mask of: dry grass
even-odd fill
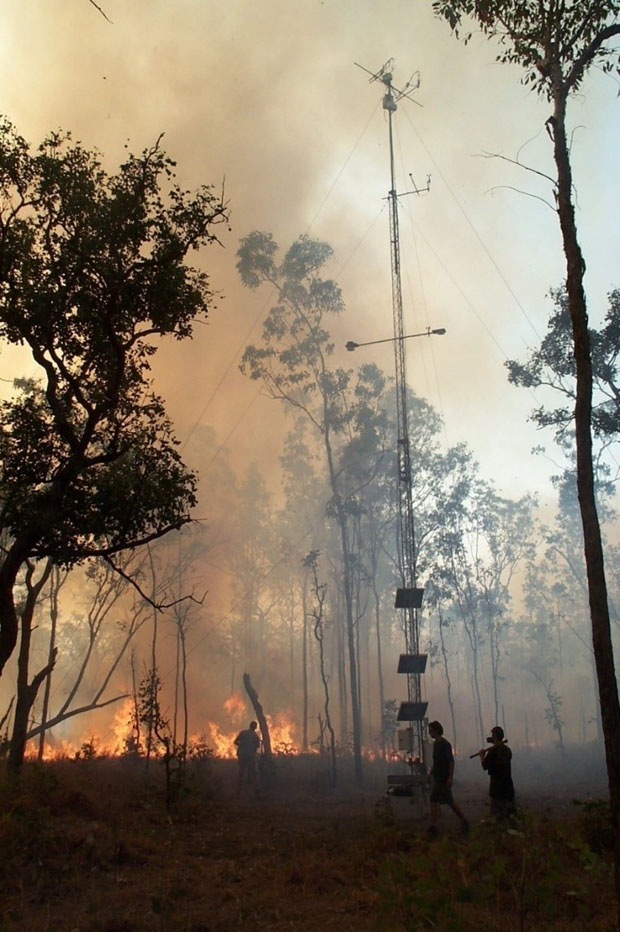
[[[608,930],[616,927],[603,807],[573,808],[554,814],[527,814],[515,830],[498,832],[493,825],[475,824],[467,840],[456,836],[457,823],[448,812],[442,819],[442,837],[430,844],[425,837],[425,825],[391,817],[380,788],[382,773],[371,774],[366,793],[330,793],[322,788],[322,776],[309,761],[287,759],[281,762],[274,785],[264,799],[234,799],[235,762],[205,762],[195,767],[173,813],[167,814],[163,801],[162,773],[156,764],[146,776],[143,762],[114,760],[68,761],[41,766],[27,765],[19,787],[2,784],[0,836],[1,932],[234,932],[238,930],[408,930],[549,930]],[[471,813],[475,809],[463,789],[461,797]]]

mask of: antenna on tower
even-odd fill
[[[421,81],[420,71],[415,71],[402,89],[395,87],[392,82],[393,72],[395,60],[390,57],[381,67],[377,72],[373,72],[356,62],[354,64],[370,75],[369,83],[376,81],[381,81],[388,89],[388,95],[392,97],[395,105],[401,98],[406,98],[418,106],[422,107],[421,103],[410,96],[412,92],[419,89]],[[396,105],[392,108],[386,108],[384,99],[384,109],[396,109]]]

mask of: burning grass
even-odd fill
[[[317,756],[289,756],[278,760],[273,786],[262,800],[234,799],[235,761],[217,760],[193,761],[177,808],[169,815],[164,805],[161,766],[138,759],[92,759],[27,765],[20,786],[1,786],[0,870],[3,877],[1,932],[232,932],[236,930],[423,930],[553,930],[557,932],[615,929],[606,811],[596,802],[554,813],[525,812],[521,822],[508,832],[487,824],[474,823],[469,839],[459,838],[449,813],[442,817],[442,836],[428,843],[422,824],[393,816],[381,791],[384,771],[369,764],[369,788],[364,792],[328,792]],[[463,787],[459,798],[473,810]]]
[[[144,743],[144,735],[140,736],[136,731],[136,713],[133,699],[129,698],[118,707],[106,732],[96,737],[89,730],[73,740],[57,740],[50,732],[44,748],[43,759],[48,762],[71,758],[114,757],[125,755]],[[241,729],[247,727],[251,711],[240,693],[234,693],[224,702],[221,722],[206,721],[202,732],[188,736],[188,751],[208,747],[215,757],[233,759],[237,755],[234,740]],[[298,729],[290,713],[282,711],[273,716],[266,715],[272,748],[276,754],[301,753],[301,743],[298,736]],[[34,741],[27,746],[26,758],[33,761],[38,755],[38,748]]]

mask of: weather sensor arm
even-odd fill
[[[348,341],[345,348],[349,351],[353,351],[358,347],[388,342],[392,342],[395,340],[403,340],[416,337],[435,335],[443,335],[447,332],[445,328],[441,328],[431,329],[429,326],[426,330],[418,333],[404,335],[359,343],[354,341]]]

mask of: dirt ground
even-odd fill
[[[174,809],[165,811],[161,773],[146,777],[142,762],[131,765],[94,760],[28,768],[19,790],[2,785],[2,824],[0,832],[0,864],[4,880],[0,897],[0,932],[234,932],[238,930],[363,930],[472,929],[483,921],[487,929],[517,930],[519,920],[506,915],[496,922],[486,905],[471,905],[471,916],[453,924],[433,924],[433,907],[405,902],[400,911],[392,909],[395,873],[421,857],[422,868],[443,850],[459,855],[454,864],[466,864],[468,845],[473,851],[487,815],[485,780],[456,783],[454,794],[472,822],[472,837],[463,840],[453,814],[442,808],[439,843],[427,841],[425,820],[412,818],[406,803],[387,812],[384,767],[370,768],[364,790],[355,790],[345,773],[340,789],[327,791],[321,772],[303,769],[303,761],[284,761],[271,787],[257,800],[246,790],[239,800],[235,795],[235,762],[217,761],[192,774]],[[554,819],[572,814],[574,797],[595,799],[602,788],[588,780],[583,786],[531,786],[521,796],[521,802]],[[595,919],[589,924],[547,924],[539,928],[562,930],[609,928]]]

